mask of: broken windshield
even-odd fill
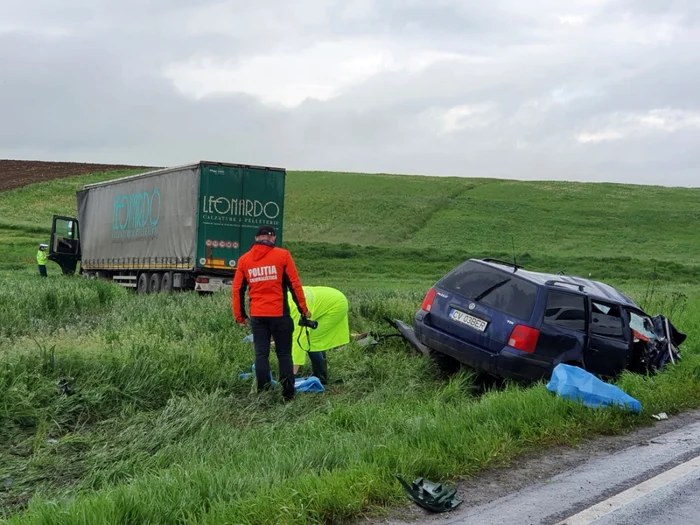
[[[631,328],[641,334],[650,339],[657,339],[656,335],[652,329],[652,324],[650,318],[642,316],[634,312],[630,312],[630,324]]]

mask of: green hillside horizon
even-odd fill
[[[347,296],[349,328],[354,334],[390,334],[386,318],[411,323],[430,285],[468,257],[514,258],[529,269],[581,275],[613,284],[651,314],[664,314],[687,336],[680,362],[655,376],[625,373],[614,383],[643,405],[642,415],[616,410],[594,410],[550,393],[543,384],[493,386],[466,368],[444,375],[432,358],[418,353],[398,338],[388,338],[379,345],[350,344],[328,352],[330,383],[323,393],[300,393],[292,404],[282,404],[277,390],[257,394],[247,376],[255,359],[252,345],[243,341],[250,333],[233,320],[230,293],[137,294],[104,280],[60,276],[58,267],[50,262],[48,279],[40,279],[34,258],[38,242],[47,242],[52,214],[75,215],[75,193],[83,184],[136,173],[121,171],[41,183],[0,193],[0,433],[0,480],[13,480],[0,491],[0,522],[40,525],[137,522],[177,525],[185,518],[195,523],[359,523],[412,505],[394,475],[448,482],[469,479],[488,468],[504,468],[522,455],[551,447],[580,443],[583,438],[620,433],[648,424],[656,413],[676,414],[700,407],[700,268],[698,220],[700,190],[621,185],[289,171],[285,202],[284,244],[294,255],[303,284],[334,286]],[[64,377],[77,395],[59,395]],[[307,362],[298,375],[306,378],[312,371]]]
[[[429,282],[458,261],[474,256],[516,257],[522,263],[535,265],[535,269],[593,273],[602,277],[618,279],[644,279],[653,271],[671,274],[677,279],[695,280],[699,275],[700,256],[697,249],[700,233],[696,227],[700,216],[700,189],[656,187],[610,183],[557,182],[405,175],[290,171],[286,182],[285,243],[301,252],[301,264],[328,278],[347,272],[383,275],[382,261],[392,259],[391,275],[403,271]],[[143,170],[123,170],[38,183],[0,194],[0,241],[15,253],[48,233],[52,214],[75,215],[75,192],[85,184],[133,174]],[[26,256],[24,262],[14,261],[15,268],[26,264]]]

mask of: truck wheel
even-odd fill
[[[165,293],[169,293],[173,291],[173,279],[172,272],[167,272],[163,274],[161,286],[161,290]]]
[[[149,293],[150,278],[150,274],[148,272],[144,272],[139,275],[138,281],[138,285],[137,290],[139,294],[145,294]]]
[[[150,280],[150,293],[158,293],[161,291],[162,279],[162,274],[158,273],[152,273]]]

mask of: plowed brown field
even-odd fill
[[[148,167],[137,166],[60,162],[29,161],[19,160],[0,160],[0,191],[4,191],[34,183],[60,178],[99,172],[127,169],[136,169],[141,168],[148,169]]]

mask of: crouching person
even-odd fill
[[[324,385],[328,383],[328,373],[326,355],[328,350],[344,346],[349,343],[350,337],[348,315],[348,302],[344,294],[338,290],[330,287],[303,286],[303,291],[307,306],[313,313],[313,318],[309,321],[318,323],[317,327],[301,326],[299,322],[300,314],[291,307],[294,298],[289,293],[288,300],[295,328],[292,344],[292,354],[295,376],[301,365],[305,364],[307,354],[311,362],[313,375]]]

